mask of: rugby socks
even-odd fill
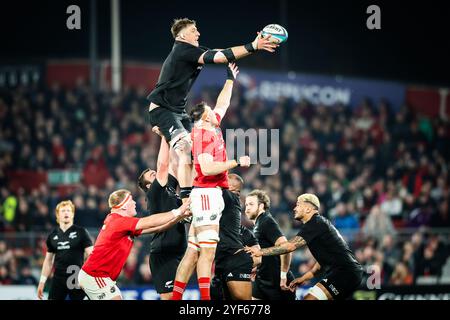
[[[185,283],[175,280],[172,294],[172,300],[182,300],[183,293],[186,287],[186,283]]]
[[[201,277],[197,279],[199,280],[198,281],[200,293],[200,299],[203,300],[211,300],[210,295],[210,278],[208,277]]]

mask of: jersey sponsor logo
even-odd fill
[[[339,295],[339,292],[333,284],[329,284],[328,286],[331,291],[336,295]]]
[[[69,238],[72,239],[73,239],[77,237],[77,232],[72,232],[69,234]]]
[[[100,300],[101,300],[105,298],[107,296],[105,295],[107,294],[103,293],[98,296],[96,297]]]
[[[53,238],[53,240],[58,240],[58,236],[56,234]]]
[[[239,278],[244,279],[250,279],[251,278],[251,274],[239,274]]]
[[[196,219],[196,222],[200,222],[203,221],[203,216],[199,217],[194,218]]]
[[[173,280],[169,280],[171,281],[167,281],[165,284],[165,287],[168,288],[173,288]]]
[[[63,250],[70,249],[69,241],[65,241],[63,242],[58,242],[57,245],[57,250]]]

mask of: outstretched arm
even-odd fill
[[[266,256],[281,255],[292,252],[301,247],[305,245],[306,245],[306,241],[301,237],[297,236],[292,239],[279,245],[267,248],[262,249],[258,251],[255,250],[251,248],[246,248],[246,251],[252,254],[252,256]]]
[[[198,64],[213,64],[228,63],[238,59],[242,58],[251,54],[258,50],[263,50],[271,52],[274,52],[278,45],[270,41],[270,35],[266,37],[261,37],[259,31],[254,41],[245,45],[237,46],[225,49],[219,50],[208,50],[201,55],[198,60]]]
[[[191,201],[187,200],[182,206],[177,209],[162,213],[154,214],[148,217],[140,218],[136,225],[135,230],[143,230],[153,228],[158,228],[164,226],[168,224],[172,225],[185,218],[191,214],[188,209]]]
[[[227,67],[227,79],[218,97],[214,111],[220,115],[221,119],[223,118],[230,104],[231,99],[232,95],[233,84],[239,72],[238,66],[234,63],[229,63]]]

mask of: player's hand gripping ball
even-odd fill
[[[261,31],[261,36],[266,37],[270,34],[272,36],[268,39],[272,42],[275,43],[280,44],[287,41],[288,37],[288,33],[286,29],[280,25],[276,24],[269,24],[263,28],[262,33]]]

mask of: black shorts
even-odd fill
[[[211,300],[233,300],[228,289],[227,282],[232,281],[240,281],[251,282],[251,273],[253,265],[253,260],[249,254],[243,251],[236,254],[227,256],[222,258],[216,262],[215,271],[215,276],[212,280],[211,285]]]
[[[169,144],[173,138],[184,132],[190,133],[192,129],[192,125],[191,121],[189,117],[186,113],[176,113],[169,110],[163,107],[158,107],[149,112],[148,118],[151,126],[157,126],[166,139]]]
[[[257,277],[255,281],[253,282],[252,287],[252,296],[257,299],[264,300],[296,300],[296,293],[289,290],[282,290],[279,284],[272,281],[265,280]],[[294,278],[292,272],[288,272],[287,281],[287,286]]]
[[[52,279],[51,285],[49,291],[48,300],[66,300],[67,296],[69,296],[70,300],[83,300],[86,296],[83,290],[74,288],[70,290],[67,283],[68,281],[68,276],[61,276],[55,275]],[[71,282],[69,278],[69,284]]]
[[[332,270],[326,274],[320,282],[328,291],[332,296],[334,300],[344,300],[351,297],[352,294],[360,287],[363,277],[363,270]]]
[[[249,254],[241,250],[239,253],[225,257],[216,262],[215,270],[215,274],[220,278],[223,284],[229,281],[251,281],[251,273],[253,264],[253,260]]]
[[[159,294],[172,292],[177,269],[177,268],[183,257],[185,253],[151,253],[149,258],[150,264],[149,262],[151,274],[152,272],[153,281],[156,290]]]

